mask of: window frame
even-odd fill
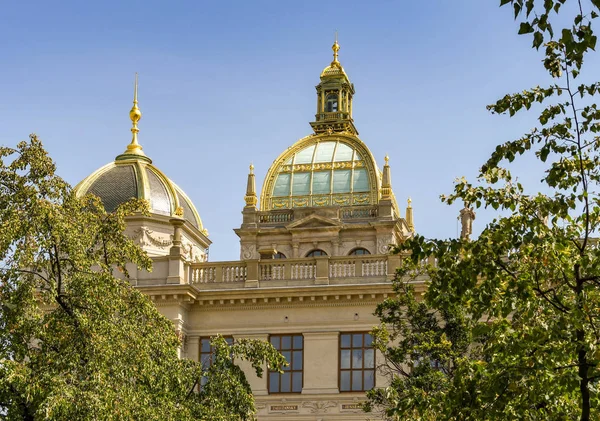
[[[373,336],[368,332],[362,331],[354,332],[340,332],[338,346],[338,387],[339,393],[363,393],[373,389],[376,387],[376,351],[372,344]],[[352,350],[362,350],[362,357],[361,368],[352,368]],[[361,389],[354,390],[352,387],[352,373],[361,371]],[[373,351],[373,368],[365,368],[365,350],[372,349]],[[342,350],[350,350],[350,368],[342,368]],[[350,386],[349,390],[342,390],[342,372],[350,372]],[[365,389],[365,371],[373,371],[373,383],[371,389]],[[353,347],[353,336],[358,334],[362,334],[361,347]],[[342,335],[350,335],[350,347],[342,347]],[[365,336],[371,336],[371,345],[365,348]]]
[[[350,255],[357,256],[371,255],[371,252],[367,249],[363,247],[357,247],[353,249],[348,253],[349,257]],[[355,253],[358,251],[364,251],[367,253]]]
[[[301,394],[304,387],[304,384],[305,352],[304,351],[305,341],[303,333],[285,333],[283,334],[270,334],[268,340],[271,345],[272,343],[272,338],[277,337],[279,338],[280,344],[279,348],[276,348],[278,352],[291,351],[292,361],[289,361],[289,370],[284,370],[284,373],[280,373],[271,370],[267,370],[267,391],[269,395],[284,394]],[[282,377],[285,372],[290,373],[290,384],[289,391],[281,391],[281,381]],[[301,373],[301,384],[300,391],[293,391],[293,373]],[[301,363],[301,369],[293,369],[294,358],[293,355],[294,351],[300,351],[302,356]],[[278,377],[278,391],[271,391],[271,374],[276,374]],[[281,337],[291,337],[291,348],[281,349]],[[302,348],[294,348],[294,337],[298,337],[298,336],[302,338]]]
[[[324,250],[320,249],[313,249],[306,253],[305,257],[313,257],[328,256],[328,255]],[[319,254],[312,254],[316,252],[319,252]]]
[[[276,252],[273,256],[273,259],[287,259],[287,257],[284,253],[280,252]]]

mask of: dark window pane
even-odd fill
[[[210,367],[211,363],[211,355],[209,354],[204,354],[203,356],[202,354],[201,361],[202,367],[205,371],[206,370]]]
[[[295,372],[294,374],[293,372],[292,391],[295,392],[301,392],[302,390],[302,373],[300,372]]]
[[[234,338],[232,337],[226,337],[225,340],[227,344],[231,346],[234,342]]]
[[[290,370],[291,365],[292,361],[292,352],[290,351],[282,351],[281,353],[289,364],[288,366],[283,368],[284,371],[286,371]]]
[[[364,352],[364,368],[374,368],[374,349],[370,348],[372,349],[365,349]]]
[[[358,348],[362,347],[363,334],[354,334],[352,340],[352,346],[356,348],[357,346]]]
[[[293,351],[293,360],[292,369],[295,370],[302,370],[303,360],[302,351]]]
[[[281,375],[280,384],[281,388],[280,391],[283,392],[291,392],[291,373],[287,372],[286,372],[282,374]]]
[[[281,338],[281,349],[291,349],[291,336],[284,336],[282,337]]]
[[[302,349],[303,347],[303,336],[301,335],[297,335],[293,337],[293,348],[296,349]]]
[[[369,390],[373,388],[374,384],[374,371],[368,370],[370,371],[365,370],[364,375],[364,390]]]
[[[201,339],[201,352],[204,353],[208,353],[211,351],[210,346],[210,339]]]
[[[361,369],[362,367],[362,359],[363,353],[362,349],[357,350],[356,349],[352,350],[352,368],[355,369]]]
[[[341,350],[340,361],[340,368],[345,369],[349,369],[350,367],[350,363],[351,351],[349,350]]]
[[[344,348],[349,348],[351,345],[351,335],[349,334],[342,334],[341,337],[341,347]]]
[[[277,336],[272,336],[270,339],[271,343],[276,349],[280,349],[280,338]]]
[[[280,377],[279,373],[273,372],[271,374],[270,372],[269,387],[269,391],[273,393],[275,393],[279,392],[279,377]]]
[[[340,377],[340,391],[349,391],[351,390],[350,385],[350,371],[342,371]]]
[[[353,391],[357,391],[362,390],[362,371],[360,370],[358,371],[352,371],[352,389]]]
[[[366,347],[371,347],[372,345],[372,336],[369,334],[365,334],[364,345]]]

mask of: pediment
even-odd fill
[[[334,228],[338,228],[342,226],[341,222],[315,214],[311,214],[311,215],[291,223],[286,227],[289,229],[311,229]]]

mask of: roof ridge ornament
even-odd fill
[[[145,154],[142,147],[138,141],[138,135],[139,131],[138,126],[138,122],[142,117],[142,113],[138,106],[138,74],[136,71],[135,75],[134,92],[133,105],[129,113],[129,116],[132,122],[132,126],[131,130],[132,134],[132,138],[131,143],[127,145],[126,151],[115,159],[120,160],[137,157],[142,158],[151,162],[151,161]]]

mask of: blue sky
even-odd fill
[[[530,38],[517,35],[510,8],[498,8],[499,0],[330,2],[280,1],[117,1],[3,2],[0,22],[0,145],[13,145],[33,131],[41,137],[64,178],[73,185],[123,151],[130,139],[128,112],[131,106],[134,73],[139,71],[140,141],[147,155],[193,199],[212,240],[210,260],[233,260],[239,257],[239,243],[232,229],[240,226],[248,164],[252,161],[256,168],[258,190],[271,162],[293,142],[311,133],[309,124],[315,113],[315,89],[321,71],[330,61],[334,30],[339,30],[340,60],[355,86],[354,119],[362,140],[369,146],[381,167],[386,153],[390,156],[394,192],[403,208],[408,196],[412,196],[417,231],[426,236],[442,238],[456,236],[459,205],[447,206],[439,202],[439,195],[451,192],[454,178],[466,175],[471,180],[496,144],[516,138],[535,124],[535,112],[512,118],[490,115],[484,107],[503,95],[549,82],[540,63],[541,55],[530,48]],[[532,192],[539,188],[540,167],[526,162],[514,167]],[[478,233],[494,213],[480,211],[473,230]]]

